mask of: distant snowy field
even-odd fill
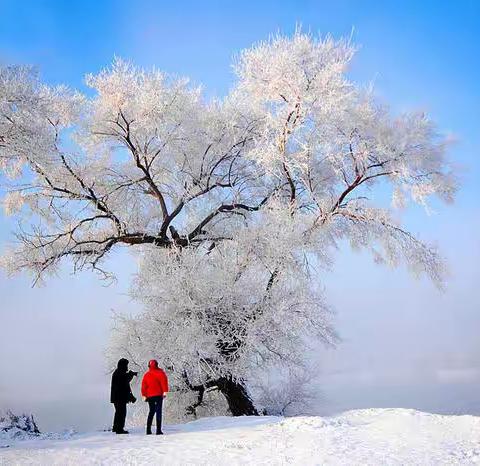
[[[77,434],[65,439],[1,440],[0,465],[141,465],[145,464],[168,465],[313,465],[317,464],[348,465],[423,465],[480,464],[480,417],[430,414],[408,409],[363,409],[350,411],[333,417],[250,417],[234,418],[226,417],[206,418],[183,425],[166,426],[164,436],[145,436],[142,428],[132,429],[130,435],[116,436],[107,432]]]

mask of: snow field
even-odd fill
[[[350,411],[333,417],[248,417],[234,418],[226,417],[206,418],[183,425],[166,426],[164,436],[145,436],[143,428],[131,429],[130,435],[118,436],[108,432],[77,434],[69,439],[61,440],[38,439],[10,441],[8,448],[0,448],[0,465],[180,465],[420,465],[480,464],[480,416],[446,416],[405,409],[365,409]]]

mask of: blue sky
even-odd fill
[[[458,141],[451,151],[451,158],[462,171],[462,188],[453,207],[437,206],[435,215],[427,216],[417,208],[406,213],[405,221],[411,230],[428,240],[436,240],[450,263],[453,274],[446,293],[441,295],[431,284],[408,277],[403,270],[388,271],[373,265],[366,256],[342,252],[333,273],[324,279],[337,313],[339,330],[345,341],[334,354],[326,354],[323,366],[331,384],[371,383],[377,387],[397,381],[392,373],[403,374],[403,382],[414,388],[428,369],[437,374],[448,369],[462,371],[467,381],[478,383],[480,376],[470,369],[480,365],[480,350],[475,329],[480,328],[476,290],[478,280],[480,171],[480,65],[478,57],[480,1],[245,1],[240,2],[188,1],[28,1],[0,0],[0,64],[24,63],[37,65],[44,80],[84,89],[83,76],[109,65],[115,55],[147,67],[154,66],[171,73],[188,76],[205,86],[207,95],[224,95],[232,82],[231,59],[242,49],[277,32],[292,33],[297,24],[314,33],[350,36],[360,47],[350,75],[360,82],[374,81],[379,96],[399,111],[422,108],[432,115],[443,131],[454,134]],[[128,310],[131,304],[125,295],[134,265],[123,252],[112,259],[112,265],[121,271],[118,285],[105,289],[90,273],[74,278],[65,273],[51,280],[44,289],[31,290],[27,277],[9,279],[0,274],[0,291],[5,297],[0,312],[0,362],[5,371],[0,382],[0,405],[18,402],[25,394],[12,395],[15,385],[11,380],[24,380],[21,369],[30,363],[33,346],[40,361],[36,375],[64,366],[54,382],[42,381],[46,396],[31,407],[41,411],[48,425],[56,426],[54,414],[42,405],[50,399],[61,398],[67,386],[79,403],[92,400],[99,403],[105,389],[102,353],[108,334],[110,309]],[[0,218],[0,240],[4,246],[11,236],[12,222]],[[60,422],[75,425],[74,411],[66,411]],[[18,348],[17,342],[25,337],[31,343]],[[354,303],[352,295],[363,297]],[[349,407],[348,395],[342,402]]]

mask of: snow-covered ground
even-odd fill
[[[169,465],[305,465],[322,464],[361,465],[412,465],[480,464],[480,416],[450,416],[424,413],[408,409],[366,409],[350,411],[333,417],[253,417],[231,418],[226,417],[206,418],[183,425],[166,426],[164,436],[145,436],[142,429],[132,429],[130,435],[118,436],[108,432],[76,434],[66,439],[3,440],[10,446],[0,449],[0,465],[138,465],[142,464]]]

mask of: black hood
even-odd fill
[[[117,366],[117,367],[120,371],[127,372],[128,368],[129,361],[127,359],[123,358],[122,358],[118,361]]]

